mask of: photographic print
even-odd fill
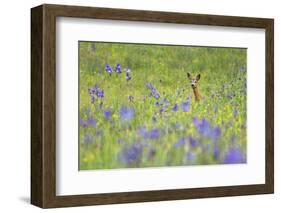
[[[265,194],[274,193],[274,19],[158,11],[135,10],[81,6],[42,4],[31,9],[31,179],[31,204],[43,208],[66,207],[207,198]]]
[[[225,164],[241,164],[247,162],[247,48],[211,47],[172,45],[118,43],[83,41],[79,41],[78,47],[79,51],[79,164],[80,170],[136,168]]]

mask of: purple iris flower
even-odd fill
[[[89,118],[87,122],[89,126],[97,127],[96,126],[97,122],[96,119],[92,118]]]
[[[110,109],[104,111],[104,116],[107,120],[111,118],[112,110]]]
[[[163,107],[158,111],[161,113],[165,112],[166,108],[164,107]]]
[[[159,129],[158,128],[154,128],[149,131],[146,130],[146,128],[142,127],[140,128],[139,128],[138,132],[140,136],[144,137],[146,139],[158,139],[160,137],[161,133]]]
[[[150,95],[155,98],[158,99],[160,98],[160,95],[156,88],[151,84],[153,83],[146,83],[147,88],[150,89],[150,93],[151,91]]]
[[[208,135],[211,129],[211,126],[207,119],[203,118],[205,119],[202,119],[202,120],[197,127],[198,132],[203,135],[205,136],[209,136]]]
[[[155,89],[156,90],[151,90],[151,96],[155,97],[153,98],[159,99],[160,97],[160,96],[159,92]]]
[[[100,136],[98,137],[103,136],[103,131],[102,130],[98,130],[96,133],[96,136]]]
[[[96,99],[96,97],[99,98],[103,98],[105,96],[104,92],[105,91],[101,89],[96,85],[88,89],[88,93],[90,94],[91,98],[91,103],[94,103]]]
[[[89,108],[86,109],[86,113],[88,116],[91,112],[91,109]]]
[[[106,73],[107,71],[110,75],[111,77],[112,71],[112,67],[108,64],[107,63],[105,67]]]
[[[162,102],[156,101],[155,104],[157,107],[162,106],[164,104]]]
[[[197,159],[197,157],[195,153],[191,151],[188,151],[186,154],[186,156],[187,160],[191,162],[195,162]]]
[[[215,160],[219,160],[220,154],[220,150],[217,144],[216,146],[215,144],[213,152]]]
[[[200,120],[196,117],[193,117],[193,123],[196,127],[200,124]]]
[[[128,81],[132,79],[132,77],[131,77],[129,72],[126,72],[126,77],[124,78]]]
[[[185,145],[186,143],[186,139],[185,138],[181,138],[177,141],[178,142],[174,144],[174,147],[177,148]]]
[[[199,144],[198,140],[190,136],[189,138],[189,142],[192,147],[195,147]]]
[[[89,127],[88,126],[88,122],[86,120],[80,119],[80,125],[84,127],[85,128]]]
[[[91,95],[95,95],[96,94],[98,90],[98,86],[96,85],[88,89],[88,93]]]
[[[174,106],[172,109],[173,112],[177,112],[179,107],[178,108],[178,104],[176,102]]]
[[[118,64],[116,64],[115,71],[117,73],[121,73],[122,71],[121,70],[121,66],[118,62]]]
[[[102,98],[104,97],[104,90],[99,89],[96,93],[97,97]]]
[[[187,101],[183,102],[181,106],[182,107],[182,111],[184,112],[188,112],[190,108],[190,103],[187,99]]]
[[[126,164],[130,164],[135,162],[139,160],[140,160],[141,157],[143,152],[143,145],[140,143],[134,143],[134,144],[126,146],[122,151],[121,154],[121,158]]]
[[[95,101],[95,96],[91,96],[91,103],[94,103]]]
[[[87,134],[85,134],[84,139],[84,144],[86,144],[86,145],[90,143],[91,141],[92,143],[92,139],[93,139],[91,135]]]
[[[98,107],[101,111],[103,108],[103,102],[99,102],[101,103],[98,105]]]
[[[128,96],[129,101],[131,101],[131,103],[134,99],[134,97],[130,95],[131,96]]]
[[[216,141],[221,135],[221,128],[218,126],[214,126],[216,127],[212,128],[209,134],[209,137],[214,141]]]
[[[147,137],[147,133],[146,128],[142,127],[138,129],[138,131],[139,135],[140,135],[145,138]]]
[[[239,148],[235,147],[231,147],[226,153],[224,159],[224,164],[231,164],[242,163],[246,163],[246,158],[244,154]]]
[[[176,123],[174,126],[175,129],[181,129],[182,127],[183,126],[179,123]]]
[[[162,101],[162,102],[166,104],[166,105],[170,103],[169,102],[165,96]]]
[[[214,141],[216,141],[221,135],[221,128],[218,126],[212,127],[210,123],[207,119],[203,118],[201,121],[197,118],[193,118],[193,122],[197,129],[198,133],[206,137],[208,137]]]
[[[149,138],[152,139],[158,139],[160,135],[160,130],[156,128],[155,128],[151,130],[149,134]]]
[[[122,107],[119,112],[119,116],[120,114],[121,119],[125,120],[129,120],[133,118],[135,113],[134,109],[132,108],[126,107]]]

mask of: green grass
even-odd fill
[[[80,60],[79,68],[80,76],[80,117],[84,124],[91,118],[96,121],[96,125],[83,125],[79,126],[80,160],[80,170],[98,169],[131,168],[170,166],[197,165],[232,163],[246,163],[246,67],[247,55],[246,49],[230,48],[216,48],[152,45],[144,45],[104,43],[79,42]],[[193,75],[200,73],[201,77],[198,88],[203,97],[199,103],[195,102],[190,82],[187,78],[187,71]],[[104,98],[97,98],[93,104],[88,89],[96,85],[104,91]],[[123,106],[134,110],[134,116],[128,120],[123,120],[120,116],[120,110]],[[122,73],[118,74],[113,71],[111,76],[105,70],[105,65],[110,64],[113,69],[118,62],[122,68]],[[150,91],[146,86],[147,81],[152,83],[161,96],[158,100],[150,95]],[[208,124],[203,134],[194,121],[195,117]],[[187,101],[187,96],[190,96],[190,108],[186,113],[181,109],[181,104]],[[124,67],[131,68],[131,80],[126,81]],[[154,130],[159,132],[153,139],[149,138],[149,132]],[[112,111],[109,119],[105,118],[104,113],[107,109]],[[161,106],[157,106],[156,102],[161,103],[165,97],[168,102]],[[180,108],[175,113],[172,109],[176,102]],[[219,135],[212,138],[212,132],[219,129]],[[140,134],[140,128],[145,128],[147,135]],[[133,96],[134,100],[130,101],[127,96]],[[192,138],[196,141],[195,145],[191,143]],[[183,138],[184,143],[176,143]],[[166,111],[159,112],[164,106]]]

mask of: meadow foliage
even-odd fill
[[[79,96],[79,114],[80,118],[79,133],[80,170],[130,168],[194,165],[246,163],[247,132],[246,105],[247,78],[246,65],[246,49],[151,45],[84,42],[79,42]],[[202,95],[200,102],[195,102],[190,83],[187,77],[187,72],[201,75],[198,87]]]

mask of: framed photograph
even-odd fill
[[[31,9],[31,124],[31,203],[43,208],[170,200],[273,193],[274,187],[274,19],[225,16],[163,12],[56,5],[42,5]]]

